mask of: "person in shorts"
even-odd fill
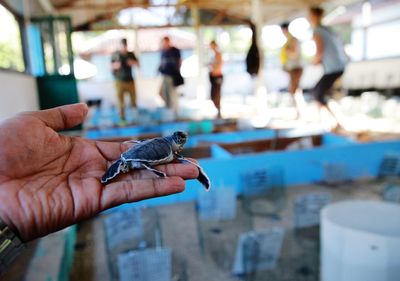
[[[335,33],[329,28],[321,24],[324,13],[324,10],[318,7],[312,7],[309,11],[309,21],[313,28],[313,36],[316,46],[317,51],[313,63],[316,64],[322,64],[324,72],[324,74],[314,88],[313,92],[316,100],[321,110],[326,109],[335,119],[338,127],[342,127],[342,125],[339,121],[337,115],[328,104],[328,97],[331,95],[334,83],[343,75],[348,60],[345,53],[343,43]]]
[[[302,101],[304,101],[301,90],[299,87],[301,78],[303,71],[302,59],[301,52],[301,48],[299,42],[289,31],[289,23],[281,23],[281,29],[287,40],[285,44],[282,48],[280,54],[280,58],[284,71],[288,72],[289,78],[289,83],[288,92],[292,95],[296,108],[296,118],[300,117],[301,107]]]
[[[136,91],[134,78],[132,72],[132,66],[139,66],[139,62],[134,53],[129,51],[127,45],[127,39],[121,39],[121,49],[113,54],[111,60],[112,69],[115,80],[115,84],[117,92],[117,98],[120,117],[121,120],[120,123],[122,125],[126,123],[126,119],[124,107],[124,98],[126,93],[129,94],[131,104],[132,108],[137,106],[136,99]]]

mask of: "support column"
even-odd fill
[[[257,35],[257,44],[259,52],[260,58],[260,66],[255,87],[255,95],[257,99],[257,108],[259,113],[265,113],[265,109],[267,105],[267,91],[265,86],[264,71],[265,67],[264,60],[264,51],[262,37],[262,29],[264,25],[263,12],[263,0],[252,0],[252,22],[254,23]]]
[[[203,40],[203,33],[201,29],[201,22],[199,9],[197,5],[193,5],[191,8],[191,12],[194,24],[194,28],[196,39],[196,43],[195,52],[197,56],[198,60],[198,68],[197,70],[198,74],[196,84],[196,98],[199,99],[204,99],[206,98],[205,93],[205,87],[203,79],[204,75],[203,70],[204,59]]]
[[[369,27],[371,23],[371,16],[372,10],[371,3],[368,1],[364,1],[363,5],[362,6],[362,30],[363,34],[362,51],[362,60],[366,60],[367,58],[367,45],[368,33]]]
[[[24,51],[23,53],[26,71],[29,73],[33,73],[32,70],[32,64],[30,48],[29,47],[31,43],[30,41],[29,34],[29,29],[31,28],[31,24],[30,20],[31,16],[31,2],[27,0],[23,0],[23,16],[25,29],[24,27],[23,31],[24,33],[22,34],[21,39],[24,43],[23,45]]]
[[[128,35],[130,39],[133,44],[133,51],[135,55],[139,60],[140,56],[140,52],[139,43],[138,37],[139,39],[139,28],[135,22],[134,17],[132,12],[130,13],[130,17],[129,26],[130,28],[128,32]],[[135,72],[136,78],[140,78],[141,76],[141,74],[140,67],[139,67],[135,69]]]
[[[262,0],[252,0],[252,21],[254,24],[256,29],[257,37],[257,45],[260,52],[260,67],[258,76],[260,79],[261,74],[264,69],[264,55],[262,39],[262,35],[263,21]]]
[[[134,38],[134,51],[137,56],[141,55],[140,54],[139,41],[139,30],[138,26],[134,25],[136,26],[133,26]]]
[[[132,27],[133,33],[133,37],[134,41],[133,48],[134,53],[139,60],[140,58],[140,54],[139,41],[139,29],[137,25],[133,25]],[[135,70],[137,77],[137,78],[141,78],[141,72],[140,67],[139,67],[135,69]],[[140,59],[139,61],[140,64]]]

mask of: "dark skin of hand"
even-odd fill
[[[83,122],[87,112],[87,106],[83,104],[76,104],[43,111],[23,113],[0,123],[0,218],[25,242],[61,229],[95,215],[104,210],[125,203],[182,192],[185,186],[185,179],[195,179],[198,175],[198,170],[194,165],[180,164],[173,163],[156,167],[167,173],[168,178],[157,178],[147,171],[136,171],[120,176],[118,180],[104,186],[99,182],[106,169],[127,148],[124,144],[107,142],[92,141],[77,137],[62,136],[57,131],[73,127]]]

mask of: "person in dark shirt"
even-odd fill
[[[132,66],[139,66],[138,60],[133,52],[128,51],[127,43],[127,39],[121,39],[121,49],[113,54],[111,59],[113,74],[114,75],[117,92],[117,96],[119,111],[120,112],[121,124],[125,124],[126,120],[124,108],[124,97],[125,93],[128,93],[130,97],[132,107],[136,107],[136,91],[135,87],[134,78],[132,74]]]
[[[180,50],[173,46],[172,45],[169,37],[164,37],[161,42],[162,46],[161,59],[160,63],[159,70],[163,77],[161,89],[161,95],[165,101],[167,107],[173,110],[176,116],[178,109],[178,96],[176,90],[176,86],[183,84],[183,79],[180,73],[181,62],[182,63]]]

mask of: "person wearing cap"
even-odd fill
[[[136,94],[135,81],[132,72],[132,67],[135,66],[139,67],[139,62],[137,58],[134,53],[128,50],[127,39],[123,38],[121,42],[120,50],[116,52],[112,55],[111,61],[113,74],[115,79],[115,83],[117,92],[117,99],[120,117],[121,120],[120,123],[122,125],[126,124],[126,116],[124,107],[124,100],[125,94],[129,94],[131,104],[132,108],[137,106],[136,99]]]

